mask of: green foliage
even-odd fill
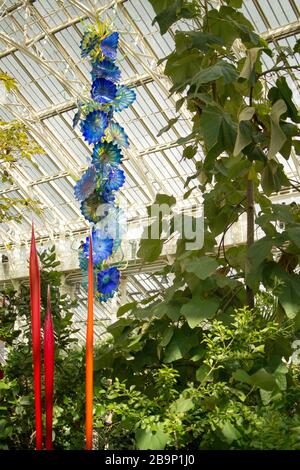
[[[266,319],[258,312],[242,309],[234,312],[230,326],[215,319],[207,325],[189,362],[193,364],[193,375],[185,377],[179,360],[188,349],[187,345],[178,357],[175,352],[171,366],[153,362],[147,367],[142,367],[124,380],[102,378],[96,393],[96,424],[99,436],[98,448],[121,449],[262,449],[300,449],[299,419],[299,367],[292,364],[287,366],[280,357],[275,361],[269,351],[284,333],[286,340],[292,337],[293,324],[287,325],[279,331],[278,323]],[[113,378],[115,363],[102,372]],[[135,355],[132,347],[127,361],[128,367]],[[175,339],[179,352],[182,344],[179,337]],[[164,345],[166,352],[168,348],[165,340]]]
[[[60,449],[77,449],[83,447],[84,399],[84,350],[74,348],[75,338],[72,338],[72,333],[76,332],[72,323],[72,311],[76,304],[75,300],[71,301],[67,295],[61,293],[62,274],[55,269],[59,265],[54,248],[40,254],[41,268],[41,308],[42,326],[46,310],[46,299],[47,285],[51,285],[51,303],[55,335],[55,381],[54,404],[54,447]],[[1,292],[1,300],[2,306],[0,310],[1,338],[5,341],[8,348],[8,354],[4,369],[4,379],[0,381],[0,448],[19,449],[27,449],[34,448],[34,416],[32,354],[31,341],[30,312],[30,294],[28,285],[22,284],[19,293],[9,289]],[[15,321],[19,325],[19,329],[14,329]]]
[[[185,240],[180,240],[173,265],[165,269],[165,274],[171,272],[176,274],[176,281],[187,284],[187,288],[176,293],[176,304],[184,304],[183,311],[191,315],[189,321],[194,324],[203,318],[202,308],[197,308],[207,296],[213,304],[208,306],[208,315],[226,316],[236,307],[246,304],[245,285],[252,290],[252,295],[258,294],[262,286],[272,290],[277,279],[281,279],[282,287],[278,297],[278,316],[284,311],[289,318],[300,315],[297,305],[299,299],[294,285],[300,282],[299,271],[300,239],[300,214],[298,208],[281,204],[273,205],[268,196],[292,185],[297,188],[300,181],[290,181],[278,159],[279,152],[287,161],[291,158],[292,147],[299,153],[299,114],[290,88],[285,76],[280,76],[267,92],[262,91],[269,85],[267,79],[269,75],[282,69],[289,73],[286,63],[286,57],[299,52],[296,46],[292,52],[279,47],[272,51],[266,42],[254,32],[254,28],[240,10],[243,1],[228,1],[226,5],[216,7],[207,1],[199,2],[184,0],[177,3],[150,1],[157,15],[154,19],[160,27],[162,34],[172,25],[175,30],[175,50],[165,58],[165,72],[172,82],[171,92],[185,92],[176,105],[177,116],[169,122],[172,126],[180,116],[180,110],[184,102],[192,114],[193,129],[190,135],[177,141],[186,145],[182,158],[190,159],[196,156],[200,144],[204,153],[203,161],[196,161],[196,172],[186,180],[186,187],[194,180],[195,185],[187,191],[185,198],[189,198],[195,189],[202,191],[204,202],[204,248],[197,253],[185,253],[184,246]],[[253,244],[254,228],[248,225],[247,244],[225,249],[225,238],[228,231],[246,212],[249,216],[254,203],[257,209],[256,225],[265,232],[265,238]],[[142,240],[138,255],[147,261],[153,261],[161,255],[165,241],[160,231],[159,237]],[[186,18],[187,11],[194,20],[185,31],[176,29],[176,23]],[[266,55],[273,59],[275,66],[268,70],[264,69],[263,60]],[[205,290],[199,291],[197,278],[204,282]],[[242,44],[238,54],[235,43],[237,39]],[[206,263],[211,263],[212,269],[206,273],[205,269]],[[254,194],[250,202],[249,181]],[[284,231],[279,229],[279,222],[286,224]],[[170,220],[169,225],[171,237],[174,226]],[[219,301],[224,295],[228,302]],[[287,257],[291,262],[283,265]],[[239,54],[244,49],[244,58]]]
[[[44,150],[39,146],[29,134],[24,124],[16,121],[7,122],[1,121],[0,126],[0,181],[5,185],[6,193],[0,195],[0,222],[4,222],[10,220],[21,222],[22,218],[22,213],[15,214],[10,210],[16,207],[22,209],[29,209],[40,212],[38,201],[31,198],[18,198],[9,196],[9,188],[14,184],[13,171],[22,160],[28,160],[35,166],[37,165],[32,161],[32,157],[36,155],[43,154]],[[10,92],[17,88],[16,81],[6,73],[0,73],[0,80],[4,85],[7,91]]]
[[[202,192],[204,203],[204,247],[188,251],[186,247],[188,236],[178,229],[175,208],[151,218],[151,226],[144,229],[149,238],[141,240],[138,256],[145,261],[154,261],[165,254],[164,248],[169,238],[180,232],[176,252],[159,274],[172,278],[172,284],[161,291],[159,296],[122,306],[118,313],[118,320],[107,329],[112,339],[97,351],[95,361],[97,375],[105,374],[113,380],[112,390],[117,389],[117,398],[104,391],[101,399],[107,402],[98,409],[102,420],[105,413],[113,412],[113,426],[99,425],[105,437],[100,441],[118,449],[121,444],[133,448],[181,448],[238,449],[249,448],[299,448],[299,406],[296,397],[298,369],[282,362],[283,356],[287,362],[292,353],[291,344],[299,336],[300,314],[299,236],[300,214],[297,204],[273,204],[269,196],[291,185],[297,188],[300,181],[290,181],[278,157],[279,153],[289,162],[292,147],[300,155],[299,134],[299,114],[286,78],[282,75],[267,91],[269,75],[283,68],[287,74],[286,57],[299,52],[278,48],[271,50],[240,10],[243,1],[228,0],[218,7],[205,0],[201,2],[183,0],[178,2],[149,0],[156,14],[155,19],[163,35],[171,26],[175,36],[175,49],[160,63],[165,63],[165,73],[172,83],[170,94],[182,93],[175,106],[176,115],[160,133],[174,126],[181,115],[181,109],[184,104],[192,115],[192,132],[176,142],[184,147],[183,158],[196,160],[194,174],[187,178],[185,200],[197,189]],[[163,367],[178,374],[172,397],[158,410],[159,392],[153,397],[158,372]],[[245,213],[248,217],[247,243],[226,247],[225,241],[227,232]],[[276,65],[268,70],[263,69],[266,54]],[[261,240],[253,242],[255,229],[261,229],[265,235]],[[172,415],[180,398],[185,413]],[[255,227],[251,227],[252,208],[256,209]],[[204,155],[201,159],[196,156],[201,145]],[[166,203],[168,196],[158,195],[161,201]],[[252,297],[257,307],[252,309]]]

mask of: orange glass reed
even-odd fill
[[[44,324],[44,362],[45,384],[45,396],[46,418],[46,450],[53,450],[52,434],[53,420],[53,398],[54,376],[54,336],[52,316],[51,309],[50,286],[48,286],[47,293],[47,310],[45,319]]]
[[[34,226],[32,223],[32,231],[29,266],[30,286],[31,319],[32,335],[33,363],[34,385],[35,420],[36,436],[36,450],[42,450],[42,416],[41,393],[41,344],[40,331],[41,327],[40,310],[40,277],[37,253],[36,248],[34,230]]]
[[[92,450],[93,428],[93,275],[92,236],[90,233],[89,241],[88,277],[88,312],[87,321],[86,344],[86,450]]]

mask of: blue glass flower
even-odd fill
[[[107,237],[114,239],[114,246],[113,251],[115,251],[117,246],[121,243],[119,239],[123,237],[126,231],[127,225],[127,220],[124,211],[121,210],[121,208],[115,205],[111,204],[110,206],[106,206],[108,209],[106,214],[102,218],[94,227],[98,229],[105,233]]]
[[[127,134],[125,132],[124,128],[119,124],[115,122],[111,122],[109,125],[105,134],[107,135],[107,131],[110,138],[118,147],[127,147],[129,146],[129,142]]]
[[[97,169],[97,165],[102,164],[117,165],[121,163],[122,155],[120,150],[117,146],[112,143],[97,143],[94,147],[92,156],[92,160]]]
[[[92,67],[92,71],[91,73],[93,81],[97,78],[103,78],[115,83],[119,81],[121,74],[120,69],[111,61],[107,59],[104,59],[104,60],[100,62],[100,61],[93,62]]]
[[[100,206],[105,202],[99,193],[95,192],[88,197],[88,198],[81,202],[81,204],[80,208],[82,213],[87,220],[92,223],[97,223],[100,219],[101,221],[101,215],[98,214],[99,205]]]
[[[107,116],[103,111],[98,110],[94,110],[86,116],[85,120],[81,121],[81,130],[83,135],[85,139],[88,143],[96,143],[103,137],[108,123]]]
[[[118,168],[111,168],[109,172],[107,181],[105,185],[107,189],[112,190],[118,190],[124,184],[125,180],[125,175],[123,170]]]
[[[114,102],[114,107],[116,111],[120,111],[128,107],[134,102],[136,98],[136,94],[134,90],[125,86],[121,85],[117,89]]]
[[[111,267],[109,268],[98,272],[97,278],[97,282],[98,292],[101,294],[111,294],[115,292],[118,287],[120,280],[120,274],[119,270],[115,267]]]
[[[112,82],[104,78],[96,78],[93,82],[92,84],[91,95],[93,99],[94,100],[100,103],[109,103],[115,98],[117,89],[115,84]]]
[[[102,231],[96,229],[92,231],[93,253],[92,252],[93,258],[93,265],[97,264],[108,258],[112,254],[114,241],[112,239],[107,237]],[[89,249],[90,237],[87,237],[83,247],[84,254],[86,258],[89,258]]]
[[[88,168],[88,170],[82,175],[81,179],[76,182],[74,189],[75,197],[79,200],[81,201],[88,198],[94,191],[96,187],[96,170],[94,166],[92,166]]]
[[[100,193],[102,197],[104,202],[108,204],[113,203],[115,200],[115,196],[111,189],[104,185],[105,186],[101,189]]]
[[[117,51],[119,36],[118,32],[113,32],[101,41],[100,47],[104,55],[108,57],[113,60],[115,60],[116,59]]]
[[[83,35],[81,42],[80,41],[81,56],[84,57],[88,56],[90,52],[94,49],[99,39],[97,34],[94,32],[86,31]]]

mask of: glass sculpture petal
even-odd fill
[[[111,122],[106,130],[105,134],[107,138],[119,147],[127,147],[129,146],[129,142],[127,134],[125,132],[124,128],[119,124],[115,122]]]
[[[114,107],[116,111],[120,111],[128,107],[134,102],[136,98],[136,94],[134,90],[125,86],[119,86],[116,93],[114,103]]]
[[[109,190],[118,190],[124,184],[125,180],[125,175],[123,170],[118,168],[112,168],[109,172],[107,181],[105,185]]]
[[[97,78],[104,78],[114,83],[119,81],[121,74],[120,69],[111,61],[107,59],[102,60],[104,61],[99,61],[93,62],[92,67],[92,79],[94,80]]]
[[[92,166],[88,168],[88,169],[82,176],[80,180],[76,182],[74,189],[75,197],[79,200],[81,201],[87,199],[94,191],[96,187],[96,170],[95,166]]]
[[[94,110],[88,114],[84,120],[80,123],[82,133],[85,139],[89,143],[96,143],[101,140],[104,135],[108,122],[106,113],[102,111],[98,110]]]
[[[120,150],[117,145],[115,145],[112,143],[97,143],[94,147],[92,156],[92,160],[96,167],[100,164],[107,164],[116,166],[121,163],[122,155]]]
[[[117,290],[120,280],[120,274],[119,270],[115,267],[110,267],[110,268],[100,271],[97,276],[97,282],[98,292],[101,294],[111,294]]]
[[[101,219],[101,209],[100,209],[102,204],[105,204],[105,202],[101,196],[102,195],[95,192],[94,191],[88,198],[81,202],[81,204],[80,208],[82,213],[87,220],[92,223],[96,223],[100,221]]]
[[[96,78],[93,82],[92,84],[91,95],[93,99],[94,100],[100,103],[108,103],[114,100],[116,93],[117,89],[115,84],[112,82],[104,78]]]
[[[102,51],[105,56],[113,60],[115,60],[116,59],[119,35],[117,32],[113,32],[101,41],[101,45],[100,46]]]
[[[98,229],[92,231],[93,251],[93,265],[97,264],[108,258],[112,253],[114,243],[112,239],[107,237],[104,232]],[[87,237],[83,247],[84,254],[87,259],[89,256],[89,245],[90,237]]]

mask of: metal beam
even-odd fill
[[[271,42],[286,38],[291,36],[300,32],[300,20],[295,21],[289,24],[272,29],[269,29],[260,35],[266,40],[266,41]]]
[[[76,108],[77,106],[77,99],[72,99],[61,103],[44,109],[36,113],[34,119],[38,120],[44,120],[51,117],[67,112]],[[152,82],[153,78],[146,73],[144,74],[138,75],[132,79],[127,79],[121,83],[131,88],[133,88]]]
[[[80,15],[82,16],[77,16],[52,28],[48,29],[49,34],[54,35],[59,32],[73,25],[75,25],[88,18],[89,15]],[[95,11],[100,15],[107,10],[111,8],[117,3],[123,3],[128,0],[113,0],[104,5],[100,7]],[[30,39],[25,41],[24,44],[27,48],[38,42],[46,37],[46,33],[43,32]],[[13,12],[17,9],[26,5],[26,1],[17,3],[13,6],[8,8],[0,18],[0,21]],[[18,50],[18,47],[13,46],[5,50],[0,52],[0,59]]]

